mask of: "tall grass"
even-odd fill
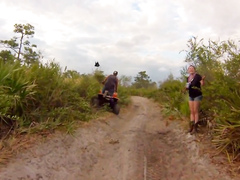
[[[96,71],[89,75],[72,72],[73,76],[66,76],[67,73],[62,71],[61,67],[56,63],[52,62],[44,64],[33,64],[30,66],[25,66],[18,63],[11,64],[4,62],[0,62],[0,95],[1,99],[0,104],[0,114],[2,138],[4,133],[9,132],[9,130],[5,131],[3,129],[8,129],[19,132],[36,132],[48,129],[52,131],[57,128],[65,127],[68,132],[77,121],[88,121],[95,115],[95,111],[91,108],[90,103],[91,98],[96,95],[102,87],[100,83],[104,77],[103,72]],[[124,94],[124,88],[120,87],[121,90],[119,96],[123,105],[129,103],[129,97],[126,90]]]

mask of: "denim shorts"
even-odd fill
[[[201,94],[200,96],[194,97],[196,98],[189,97],[189,101],[201,101],[203,97]]]

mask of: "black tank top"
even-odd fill
[[[201,75],[197,74],[196,73],[193,79],[190,83],[189,90],[189,96],[193,98],[198,97],[196,96],[201,96],[202,94],[201,88],[201,84],[200,82],[202,79]],[[187,81],[188,83],[188,79],[187,77]]]

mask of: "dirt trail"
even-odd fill
[[[211,163],[208,155],[200,156],[197,142],[195,142],[195,137],[185,133],[175,122],[167,126],[161,115],[159,106],[146,98],[136,97],[132,97],[133,105],[125,112],[121,112],[118,116],[112,115],[106,119],[98,120],[94,120],[78,129],[74,136],[68,135],[60,134],[44,143],[38,144],[25,153],[20,154],[4,168],[0,169],[0,180],[26,180],[30,179],[37,180],[182,180],[186,180],[191,179],[198,180],[212,180],[217,179],[226,180],[231,179],[222,168]]]

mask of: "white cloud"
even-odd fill
[[[193,36],[209,39],[225,39],[234,38],[239,39],[240,29],[240,25],[238,22],[240,15],[239,7],[240,3],[236,0],[223,1],[215,0],[209,1],[177,0],[173,1],[157,0],[83,0],[76,1],[72,0],[67,1],[63,0],[56,1],[50,0],[10,0],[1,0],[0,5],[0,24],[1,26],[0,39],[11,39],[14,35],[12,26],[16,23],[29,23],[35,27],[35,35],[33,41],[43,53],[45,60],[55,59],[63,67],[67,66],[70,69],[76,70],[82,73],[90,73],[95,69],[94,62],[99,61],[100,67],[106,74],[111,73],[115,70],[119,70],[119,75],[136,76],[138,72],[146,70],[152,80],[156,81],[163,80],[171,73],[176,76],[180,76],[180,69],[185,65],[184,61],[185,53],[178,53],[187,48],[186,45],[188,40]]]

